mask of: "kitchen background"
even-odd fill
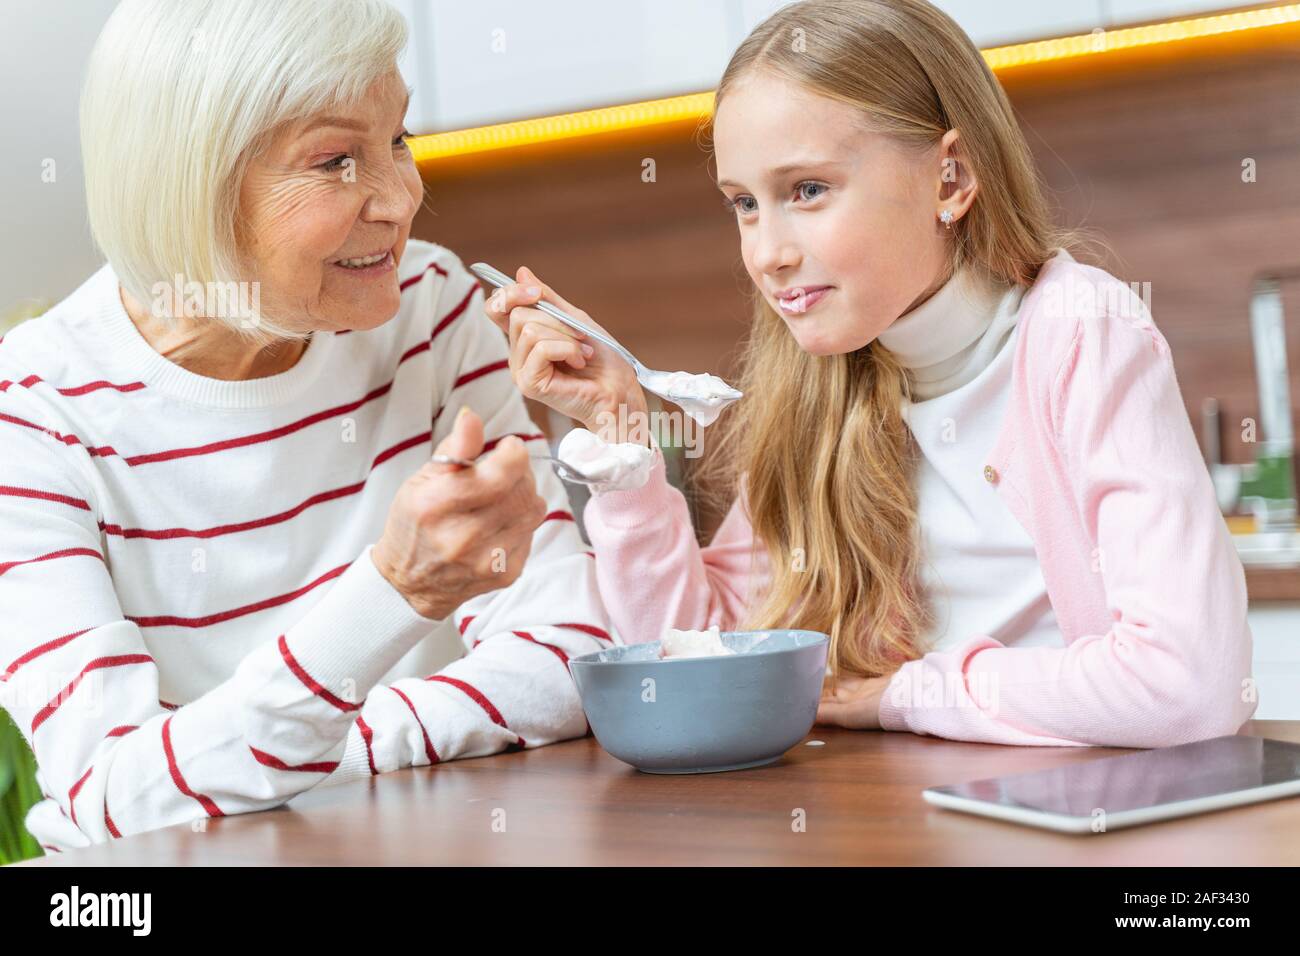
[[[1295,530],[1292,430],[1300,397],[1300,4],[1254,5],[1176,0],[939,0],[989,57],[1007,90],[1065,223],[1093,230],[1114,252],[1099,264],[1142,291],[1173,351],[1184,399],[1247,570],[1261,719],[1300,719],[1300,537]],[[505,124],[487,134],[427,138],[416,145],[429,195],[414,235],[447,244],[467,262],[486,260],[508,271],[524,263],[602,323],[651,366],[730,373],[748,314],[734,225],[711,180],[698,99],[675,99],[710,90],[740,38],[779,3],[769,0],[396,0],[413,27],[403,73],[415,89],[408,127],[423,135]],[[75,108],[82,67],[112,1],[41,4],[0,0],[4,9],[1,177],[8,187],[0,211],[0,332],[66,295],[99,264],[85,225]],[[555,439],[566,426],[535,409],[536,420]],[[701,536],[707,540],[720,515],[700,511]],[[599,108],[667,101],[620,113]],[[514,123],[539,117],[564,117],[544,126]],[[41,174],[52,158],[55,180]]]

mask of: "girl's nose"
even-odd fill
[[[754,248],[753,261],[757,270],[766,274],[774,274],[784,269],[798,265],[800,258],[798,247],[787,233],[769,227],[765,229],[760,225]]]

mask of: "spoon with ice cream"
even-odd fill
[[[645,389],[678,405],[688,415],[703,427],[712,424],[727,405],[743,397],[743,393],[733,388],[720,378],[709,373],[668,372],[648,368],[629,351],[611,337],[587,326],[548,302],[540,301],[533,306],[615,351],[631,365],[638,381]],[[477,276],[496,288],[502,288],[513,284],[515,280],[486,263],[475,263],[469,267]]]

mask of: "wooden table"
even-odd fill
[[[798,744],[777,764],[758,769],[707,775],[670,776],[642,774],[605,753],[591,737],[533,750],[390,773],[367,780],[307,792],[280,809],[176,826],[34,861],[34,865],[280,865],[586,864],[1119,865],[1300,865],[1300,802],[1292,798],[1102,834],[1063,835],[930,807],[919,795],[924,787],[1040,769],[1127,751],[1106,749],[1015,747],[955,742],[894,732],[854,732],[818,727],[807,737],[824,745]],[[1240,733],[1300,742],[1300,721],[1251,721]],[[796,832],[792,825],[799,809],[805,814],[806,832]]]

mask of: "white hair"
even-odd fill
[[[123,0],[108,20],[92,52],[82,93],[80,121],[89,221],[95,239],[126,291],[143,303],[150,303],[160,282],[172,289],[176,282],[225,285],[242,279],[236,236],[240,183],[250,160],[280,125],[355,102],[373,82],[394,69],[408,36],[404,18],[383,0]],[[260,315],[254,337],[304,338],[308,332],[293,332]],[[213,316],[248,334],[239,318]]]

